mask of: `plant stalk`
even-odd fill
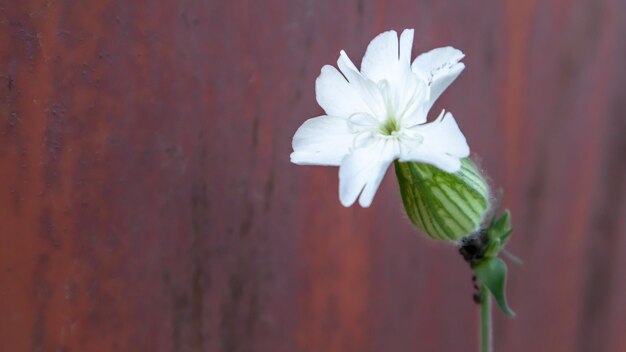
[[[481,302],[480,306],[481,328],[481,352],[493,352],[492,343],[492,328],[491,305],[491,298],[489,292],[487,288],[484,284],[480,284],[480,289]]]

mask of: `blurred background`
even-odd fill
[[[87,1],[1,0],[0,11],[0,351],[475,351],[478,343],[478,310],[472,299],[471,271],[452,245],[433,242],[412,228],[404,214],[392,168],[369,209],[341,207],[338,198],[338,169],[290,165],[291,137],[303,120],[323,113],[315,102],[314,82],[323,64],[334,64],[342,48],[358,65],[369,41],[382,30],[416,28],[413,56],[438,46],[453,45],[466,53],[466,70],[438,101],[433,114],[445,107],[453,113],[496,188],[504,188],[503,206],[511,208],[515,230],[508,249],[524,260],[523,266],[509,265],[508,297],[518,316],[512,320],[495,311],[495,351],[626,351],[626,95],[626,2],[620,0],[348,1],[249,1],[239,0]]]

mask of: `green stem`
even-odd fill
[[[481,320],[481,352],[493,352],[492,343],[492,332],[491,309],[491,298],[488,290],[486,286],[481,284],[480,286],[481,304],[480,312]]]

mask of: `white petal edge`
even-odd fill
[[[441,152],[434,150],[427,145],[421,145],[421,146],[403,155],[399,160],[401,162],[417,162],[429,164],[449,173],[454,173],[459,171],[461,167],[461,163],[459,158],[453,157]]]
[[[290,156],[291,162],[300,165],[310,165],[339,166],[346,155],[348,154],[354,139],[354,135],[350,130],[345,118],[329,116],[321,116],[309,119],[300,126],[294,135],[292,143],[293,151]]]
[[[323,108],[327,115],[348,117],[352,114],[360,112],[366,112],[370,110],[360,97],[357,92],[340,72],[334,67],[330,65],[325,65],[321,70],[320,75],[316,80],[316,98],[319,105]]]
[[[400,37],[400,41],[399,60],[402,64],[410,64],[411,60],[411,56],[412,48],[414,37],[414,29],[405,29],[402,33]]]
[[[400,160],[402,162],[406,161],[423,162],[433,165],[447,172],[453,173],[459,171],[461,166],[460,159],[469,156],[470,150],[465,137],[460,130],[452,114],[448,112],[442,111],[438,118],[433,122],[423,125],[415,126],[413,130],[421,135],[423,139],[419,145],[413,146],[409,143],[404,143]]]
[[[458,77],[465,67],[463,63],[459,62],[465,55],[458,49],[449,46],[434,49],[420,55],[413,61],[411,67],[414,72],[431,87],[431,92],[428,109],[433,105],[436,100],[451,83]]]
[[[398,36],[396,31],[392,30],[377,35],[369,44],[361,63],[361,71],[364,76],[376,83],[384,79],[390,79],[394,77],[396,72],[396,68],[398,64]]]
[[[382,180],[390,164],[398,156],[398,146],[396,141],[391,140],[379,139],[371,144],[362,148],[353,150],[350,154],[345,157],[341,164],[339,172],[339,190],[340,200],[343,206],[350,207],[359,197],[359,204],[363,207],[369,207]]]
[[[470,153],[470,150],[465,137],[458,126],[452,114],[452,113],[442,110],[437,119],[430,123],[421,126],[421,132],[424,137],[424,142],[430,146],[447,154],[460,158],[468,157]]]
[[[427,80],[431,79],[439,70],[443,66],[450,66],[457,63],[465,56],[463,52],[450,46],[433,49],[425,53],[420,54],[412,63],[412,70],[423,78]]]

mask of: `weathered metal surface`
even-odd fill
[[[343,48],[358,62],[369,40],[384,29],[416,28],[415,53],[448,43],[465,51],[467,69],[437,104],[454,112],[474,151],[480,155],[495,184],[506,189],[504,204],[512,209],[516,230],[510,249],[526,261],[522,267],[511,267],[509,298],[519,317],[511,320],[496,314],[495,346],[501,351],[626,351],[626,344],[626,239],[625,164],[626,3],[618,0],[487,1],[359,1],[341,2],[290,1],[0,1],[0,351],[468,351],[477,344],[476,307],[472,306],[470,273],[453,247],[437,244],[414,232],[404,217],[394,176],[388,174],[371,209],[341,208],[337,193],[337,171],[332,168],[296,167],[288,162],[291,135],[304,119],[321,113],[314,100],[314,80],[323,64],[332,63]]]

